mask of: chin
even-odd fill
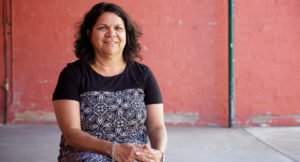
[[[106,54],[109,55],[120,55],[120,53],[115,51],[107,51]],[[122,55],[122,54],[121,53],[121,55]]]

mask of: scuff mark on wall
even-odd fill
[[[250,124],[251,123],[264,127],[275,125],[296,125],[300,123],[300,114],[283,115],[279,115],[273,114],[267,113],[269,114],[261,115],[257,115],[253,116],[250,120]]]
[[[37,111],[27,111],[23,112],[19,112],[15,114],[15,121],[56,121],[55,114],[53,112]]]
[[[186,113],[171,113],[167,112],[163,115],[165,115],[165,122],[168,124],[176,124],[174,125],[181,124],[187,124],[192,126],[197,124],[197,122],[200,118],[199,114],[197,113],[190,112]]]

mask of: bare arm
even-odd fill
[[[89,135],[91,134],[86,133],[81,130],[80,121],[80,109],[79,102],[74,100],[57,100],[53,102],[56,116],[58,124],[63,134],[67,144],[71,145],[81,150],[91,151],[100,153],[108,155],[111,155],[111,151],[112,143],[107,141],[98,139],[96,137]]]
[[[164,122],[163,104],[150,104],[152,105],[147,105],[148,115],[147,122],[146,124],[149,138],[151,143],[151,147],[156,150],[161,150],[159,151],[165,152],[167,145],[167,133],[166,128]],[[161,152],[160,155],[161,157]]]

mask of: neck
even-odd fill
[[[108,59],[106,58],[102,58],[96,57],[95,62],[94,64],[91,64],[91,67],[98,73],[104,76],[112,76],[117,75],[123,72],[126,66],[126,62],[122,59],[124,58],[112,58]]]

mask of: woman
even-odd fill
[[[75,47],[75,53],[78,60],[67,65],[60,74],[56,88],[53,94],[53,100],[54,108],[58,124],[62,132],[58,161],[68,161],[111,162],[109,161],[128,162],[139,161],[143,162],[150,161],[156,162],[163,161],[167,142],[167,135],[163,117],[163,110],[162,97],[156,80],[150,69],[146,66],[134,61],[135,58],[141,58],[138,38],[141,34],[133,22],[124,10],[115,4],[107,3],[99,3],[94,6],[85,16],[76,36]],[[147,141],[149,136],[150,144]]]

